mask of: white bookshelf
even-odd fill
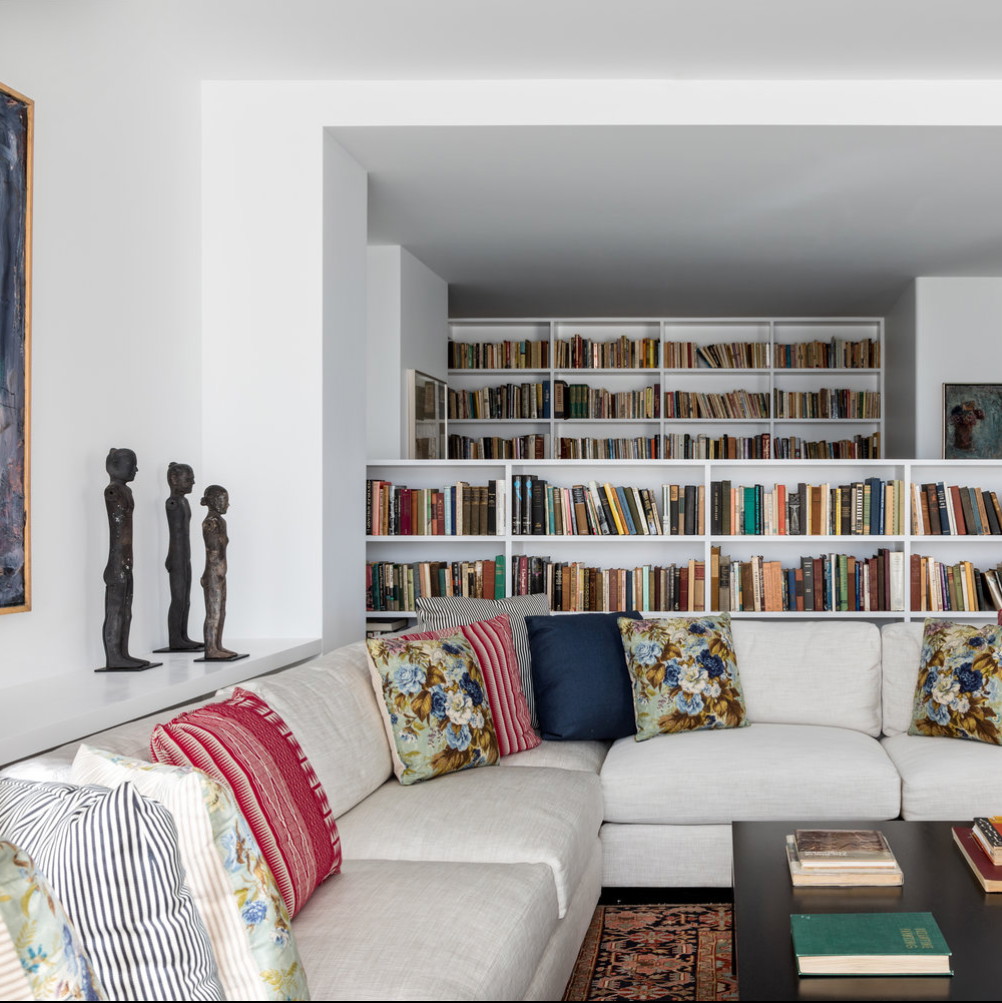
[[[980,572],[1002,564],[1002,535],[929,535],[913,532],[913,498],[910,484],[939,483],[996,491],[1002,498],[1002,464],[993,461],[881,460],[588,460],[424,461],[386,460],[369,464],[367,477],[413,488],[441,488],[463,480],[471,485],[501,480],[505,486],[505,520],[497,536],[409,536],[375,535],[366,537],[367,561],[412,562],[503,559],[506,571],[506,594],[512,594],[511,559],[524,555],[614,569],[702,560],[707,568],[703,608],[710,612],[709,587],[712,548],[738,561],[760,556],[794,568],[801,557],[838,553],[866,560],[883,547],[901,554],[903,608],[894,610],[792,611],[731,611],[734,617],[797,619],[823,617],[910,621],[938,615],[976,623],[994,620],[996,611],[940,611],[912,607],[910,600],[910,569],[913,554],[950,564],[969,560]],[[511,488],[513,476],[533,474],[555,486],[568,488],[593,481],[654,490],[660,512],[661,484],[691,485],[704,488],[706,522],[703,532],[690,535],[525,535],[511,531]],[[711,532],[710,520],[711,484],[730,480],[732,487],[760,485],[770,491],[779,483],[790,490],[800,484],[840,486],[862,482],[871,477],[904,483],[902,533],[778,535]],[[371,610],[367,617],[413,616],[413,610]]]
[[[549,443],[547,458],[557,457],[559,438],[656,438],[659,458],[665,456],[666,434],[749,437],[767,434],[773,438],[794,436],[809,441],[834,441],[878,434],[883,442],[884,417],[866,418],[784,418],[777,415],[776,392],[815,393],[825,388],[877,393],[883,406],[884,368],[789,368],[779,365],[781,346],[836,339],[852,342],[875,340],[883,360],[884,325],[882,317],[833,318],[543,318],[451,320],[449,327],[449,341],[469,344],[527,340],[547,343],[549,366],[531,369],[449,368],[449,390],[468,392],[513,383],[554,383],[559,380],[617,392],[636,391],[655,384],[659,387],[658,418],[449,418],[448,432],[471,438],[546,435]],[[598,342],[611,342],[624,336],[630,340],[655,339],[659,347],[657,367],[620,369],[558,367],[558,343],[576,335]],[[665,394],[674,391],[692,394],[726,394],[739,391],[765,395],[769,408],[768,417],[666,417]],[[687,342],[700,346],[731,343],[759,345],[767,365],[746,368],[668,367],[667,343]]]

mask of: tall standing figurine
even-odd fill
[[[222,639],[226,602],[227,549],[228,541],[226,520],[224,516],[229,506],[228,492],[223,487],[213,484],[206,488],[200,503],[209,509],[202,524],[206,555],[205,569],[200,581],[204,592],[205,606],[204,639],[204,656],[197,661],[232,661],[246,656],[222,647]]]
[[[165,503],[169,540],[165,566],[169,576],[170,592],[170,603],[168,613],[168,647],[160,650],[178,652],[202,650],[203,644],[188,637],[188,626],[192,572],[191,567],[190,525],[191,511],[187,497],[194,485],[194,474],[190,465],[171,461],[167,470],[167,482],[171,492]]]
[[[111,448],[106,461],[106,467],[110,480],[104,494],[109,523],[110,540],[108,561],[104,573],[106,588],[103,640],[106,659],[105,667],[96,671],[136,671],[162,664],[130,656],[128,649],[132,614],[133,586],[133,520],[134,500],[129,484],[139,471],[135,451],[125,448]]]

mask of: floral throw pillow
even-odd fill
[[[484,682],[472,644],[460,630],[435,639],[413,640],[405,637],[366,641],[373,681],[393,755],[395,773],[402,784],[411,784],[450,772],[498,763],[499,749]]]
[[[909,734],[967,739],[1002,745],[1002,627],[990,624],[979,629],[969,625],[930,619],[925,622],[919,672]]]
[[[729,615],[651,620],[618,619],[631,680],[637,728],[636,740],[641,741],[660,734],[693,730],[733,728],[747,724],[744,703],[735,657]]]

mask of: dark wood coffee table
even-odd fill
[[[952,839],[951,826],[949,822],[798,821],[794,822],[737,822],[733,824],[734,948],[740,1000],[903,1000],[907,999],[1002,1000],[1002,893],[984,893]],[[954,977],[840,978],[798,978],[791,942],[789,916],[794,913],[851,912],[932,912],[953,954]],[[875,828],[884,832],[904,872],[904,885],[899,888],[792,888],[785,852],[785,835],[797,828]]]

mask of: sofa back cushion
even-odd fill
[[[304,665],[243,683],[241,687],[256,693],[283,718],[298,741],[322,785],[335,818],[346,812],[383,784],[392,774],[391,757],[380,714],[372,688],[364,641],[334,650]]]
[[[878,737],[881,726],[881,642],[878,627],[868,622],[815,620],[793,623],[736,619],[732,623],[736,659],[749,723],[806,724],[848,728]]]
[[[912,720],[915,694],[921,657],[924,620],[915,622],[902,622],[887,624],[881,628],[883,682],[882,687],[883,733],[886,737],[908,732]]]

